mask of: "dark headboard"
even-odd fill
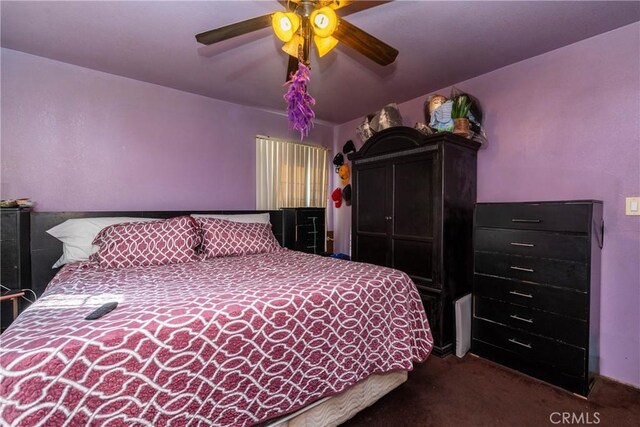
[[[283,234],[283,211],[263,211],[120,211],[98,212],[31,212],[31,235],[30,239],[31,255],[32,289],[39,297],[59,269],[50,268],[62,254],[62,242],[48,234],[47,230],[69,219],[100,217],[112,217],[116,216],[131,217],[166,218],[190,214],[240,214],[269,213],[274,235],[282,245],[285,240]]]

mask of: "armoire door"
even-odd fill
[[[437,176],[437,152],[433,151],[422,155],[396,159],[390,166],[392,202],[390,239],[391,243],[391,267],[404,271],[417,283],[429,286],[433,285],[435,226],[439,212],[439,194]]]
[[[388,229],[389,225],[388,206],[387,163],[376,162],[361,166],[357,170],[357,175],[354,180],[357,184],[354,201],[354,207],[357,213],[355,217],[354,250],[355,259],[361,262],[365,262],[383,266],[389,266],[388,248]]]

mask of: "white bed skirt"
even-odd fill
[[[323,427],[336,426],[351,418],[357,413],[376,402],[380,398],[406,381],[408,376],[407,371],[397,371],[383,374],[375,374],[356,384],[340,394],[322,399],[285,417],[267,423],[265,427]]]

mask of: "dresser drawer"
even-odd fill
[[[554,366],[550,366],[539,361],[533,361],[524,359],[522,355],[472,338],[471,350],[474,354],[540,379],[564,388],[572,392],[585,396],[588,394],[590,384],[588,378],[583,374],[578,375],[565,372],[561,369]]]
[[[509,255],[496,253],[475,252],[475,272],[531,282],[575,289],[586,292],[589,278],[588,267],[586,263]]]
[[[324,224],[318,224],[315,228],[311,225],[305,223],[305,224],[297,226],[297,232],[298,238],[313,238],[318,235],[322,240],[324,239],[325,229]]]
[[[583,320],[587,319],[589,303],[588,294],[574,291],[561,289],[501,278],[476,274],[474,278],[474,296],[479,297],[487,297],[529,308],[545,311]]]
[[[312,226],[315,221],[316,226],[324,226],[325,220],[324,210],[299,210],[297,213],[297,225],[308,225]]]
[[[586,334],[587,328],[586,321],[562,316],[548,312],[537,310],[487,298],[474,297],[474,317],[493,321],[517,329],[561,341],[581,348],[586,340]]]
[[[493,203],[489,204],[477,204],[475,223],[477,227],[489,227],[534,230],[555,231],[588,233],[591,228],[591,214],[592,204],[582,203],[546,203],[542,204],[528,203]]]
[[[540,363],[557,368],[562,371],[575,376],[584,376],[585,370],[585,349],[576,347],[540,337],[495,323],[479,319],[473,319],[474,339],[502,348],[518,355],[527,362]]]
[[[525,230],[482,228],[477,228],[475,235],[475,247],[477,251],[496,252],[526,256],[584,262],[588,261],[590,254],[590,244],[587,236],[562,234]]]

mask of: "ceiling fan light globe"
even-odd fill
[[[292,57],[298,58],[299,54],[299,46],[304,45],[304,39],[299,34],[295,34],[290,41],[286,43],[282,48],[282,50]]]
[[[338,19],[336,13],[331,7],[325,6],[312,12],[310,16],[310,20],[312,24],[315,35],[326,38],[332,35],[336,28],[338,23]]]
[[[327,53],[333,49],[338,43],[338,39],[330,36],[328,37],[320,37],[316,35],[314,37],[314,42],[316,46],[318,53],[319,57],[323,57]]]
[[[292,26],[291,21],[286,17],[281,17],[279,23],[281,30],[287,32],[291,30]]]
[[[289,42],[293,37],[300,25],[300,17],[294,13],[290,12],[285,13],[281,12],[277,12],[272,15],[272,27],[275,34],[278,38],[284,42]]]

